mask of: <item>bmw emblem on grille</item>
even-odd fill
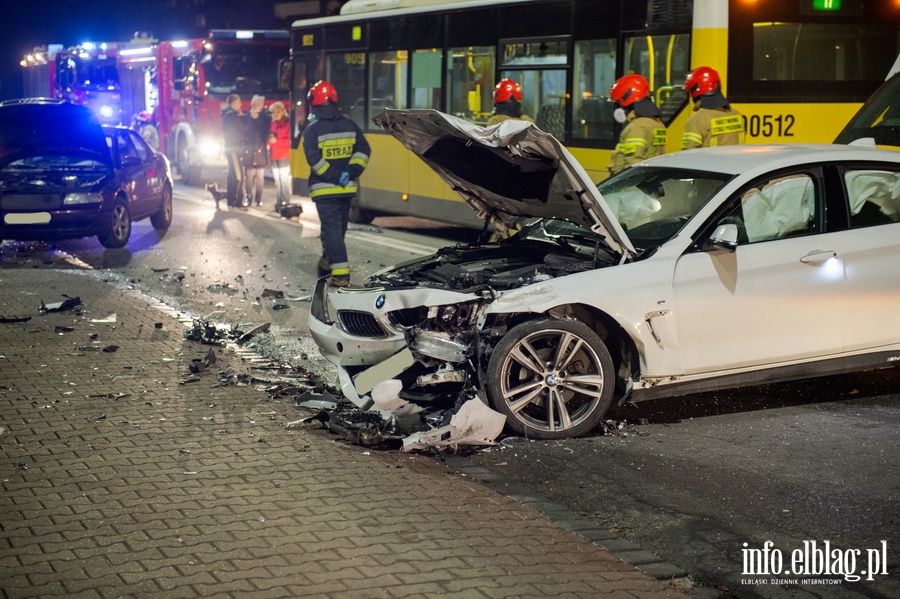
[[[379,309],[383,308],[384,305],[386,300],[385,294],[381,294],[376,298],[375,302],[375,306],[378,310]]]

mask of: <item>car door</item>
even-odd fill
[[[154,203],[154,193],[146,172],[153,169],[146,153],[142,156],[132,138],[133,131],[122,129],[117,129],[114,135],[114,146],[116,150],[116,166],[124,185],[127,190],[132,218],[141,218],[150,212]]]
[[[825,235],[819,234],[824,226],[823,210],[824,188],[819,169],[781,172],[754,182],[730,199],[709,227],[726,223],[735,224],[739,231],[739,243],[734,252],[722,249],[690,251],[677,260],[673,279],[676,323],[684,374],[694,374],[738,368],[767,366],[839,353],[842,349],[840,314],[844,290],[841,260]]]
[[[845,249],[846,300],[842,316],[844,349],[849,352],[872,349],[900,342],[900,244],[900,166],[888,164],[868,165],[845,165],[838,171],[845,191],[849,228],[835,235]]]

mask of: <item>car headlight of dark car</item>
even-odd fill
[[[102,202],[102,194],[98,192],[71,192],[66,194],[63,203],[65,205],[74,205],[93,204]]]

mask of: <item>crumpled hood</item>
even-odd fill
[[[558,140],[529,122],[511,119],[491,127],[483,127],[435,110],[384,110],[373,118],[374,122],[422,159],[445,180],[458,195],[476,210],[481,218],[490,219],[499,229],[506,229],[521,217],[564,218],[600,233],[611,250],[627,257],[636,253],[622,227],[583,168]]]
[[[98,120],[88,107],[64,103],[45,103],[33,102],[0,107],[0,167],[18,158],[42,154],[65,155],[87,155],[111,168],[112,160],[106,137]]]

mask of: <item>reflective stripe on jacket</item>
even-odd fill
[[[688,118],[682,140],[682,149],[690,149],[704,147],[715,147],[729,145],[738,145],[744,143],[744,129],[743,118],[739,112],[729,107],[725,109],[710,109],[700,108]]]
[[[658,118],[645,117],[637,117],[634,112],[630,112],[627,117],[626,124],[620,135],[620,140],[611,156],[609,168],[611,174],[618,172],[631,165],[646,159],[664,154],[666,150],[666,129],[663,123]]]
[[[366,168],[370,154],[370,147],[359,127],[348,118],[341,116],[335,119],[319,118],[307,126],[303,133],[303,147],[306,158],[311,168],[309,179],[310,198],[315,199],[325,196],[354,195],[357,190],[357,180]],[[342,172],[348,172],[351,177],[350,183],[345,187],[340,186],[339,181]]]

